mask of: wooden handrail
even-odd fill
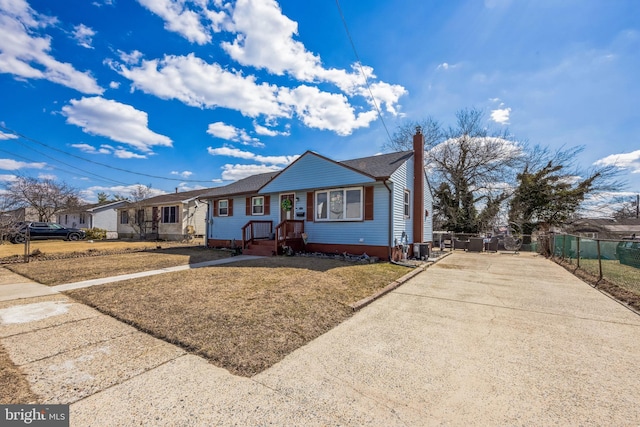
[[[275,249],[277,254],[278,247],[283,245],[287,247],[287,238],[301,238],[304,231],[304,220],[284,220],[276,226],[275,231]],[[292,237],[288,236],[292,233]]]
[[[266,220],[251,220],[245,224],[242,228],[242,248],[246,249],[247,244],[248,244],[259,238],[267,238],[272,234],[273,230],[273,225],[272,221]]]

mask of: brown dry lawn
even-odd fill
[[[97,240],[91,242],[87,240],[77,241],[49,240],[37,240],[31,242],[29,248],[29,254],[38,251],[45,256],[49,255],[62,256],[76,256],[83,253],[100,252],[113,252],[132,251],[148,249],[154,249],[159,243],[148,241]],[[8,260],[13,257],[23,257],[25,250],[25,244],[13,244],[6,242],[0,244],[0,260]],[[159,244],[165,247],[183,246],[188,245],[177,242],[160,242]],[[196,243],[195,241],[187,246],[203,245],[202,238]]]
[[[113,254],[99,255],[105,252],[84,252],[91,257],[64,259],[47,259],[41,260],[37,258],[28,263],[20,263],[6,264],[5,268],[22,275],[42,284],[53,285],[106,277],[195,263],[229,257],[231,252],[203,248],[198,246],[176,246],[163,249],[149,249],[141,251]]]
[[[0,383],[3,387],[0,387],[0,404],[25,404],[38,403],[38,398],[30,389],[29,385],[25,377],[13,363],[3,347],[0,344]]]
[[[69,296],[164,340],[181,346],[191,352],[202,356],[235,374],[246,376],[255,375],[282,359],[286,355],[334,327],[352,315],[353,311],[349,305],[373,294],[409,271],[406,267],[385,263],[358,265],[336,260],[300,257],[273,257],[138,279],[70,291]]]

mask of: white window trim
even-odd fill
[[[170,206],[165,206],[161,207],[161,213],[160,218],[161,216],[161,222],[167,224],[175,224],[179,223],[179,210],[178,206],[174,205]],[[170,209],[172,208],[176,209],[175,210],[175,221],[171,222],[165,222],[165,209]]]
[[[364,187],[340,187],[338,188],[334,188],[323,190],[319,190],[314,193],[315,221],[320,222],[356,222],[364,220]],[[352,191],[357,189],[360,193],[360,203],[359,216],[356,218],[349,218],[331,219],[329,211],[330,207],[327,205],[327,218],[321,218],[318,216],[320,213],[318,199],[318,194],[324,193],[327,194],[327,204],[329,201],[330,193],[334,191],[343,191],[343,211],[346,215],[347,206],[346,208],[346,195],[347,191]]]
[[[411,216],[411,194],[409,189],[405,189],[403,193],[403,213],[405,218],[410,218]],[[405,209],[406,207],[406,211],[405,213]]]
[[[229,199],[223,199],[218,201],[218,216],[230,216],[228,215],[229,211]],[[223,208],[221,205],[224,202],[226,202],[226,207],[224,207],[225,210],[226,208],[226,213],[223,214],[221,211]]]
[[[251,198],[251,212],[252,216],[262,216],[264,215],[265,207],[265,200],[264,196],[255,196]],[[255,212],[254,208],[258,206],[262,206],[262,212]],[[262,205],[257,205],[253,202],[258,199],[262,199]]]

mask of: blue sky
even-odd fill
[[[326,1],[220,0],[64,0],[0,0],[0,185],[20,175],[51,177],[81,189],[87,201],[95,201],[97,192],[127,195],[135,184],[150,185],[158,193],[223,185],[253,173],[281,169],[308,149],[337,160],[378,154],[398,124],[431,116],[446,124],[453,124],[456,111],[469,107],[484,109],[489,127],[507,127],[516,139],[555,148],[585,145],[578,162],[585,170],[594,165],[616,164],[629,185],[620,194],[629,198],[640,191],[640,5],[637,0],[487,0],[483,1],[369,0]],[[348,25],[350,41],[341,18],[340,8]],[[379,120],[372,94],[385,122]],[[356,47],[360,65],[350,42]]]

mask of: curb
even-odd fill
[[[358,311],[381,297],[394,290],[414,277],[426,270],[427,268],[436,263],[450,254],[450,252],[439,257],[434,261],[417,267],[413,270],[396,280],[392,282],[379,291],[372,295],[362,299],[353,304],[348,305],[354,312]]]

